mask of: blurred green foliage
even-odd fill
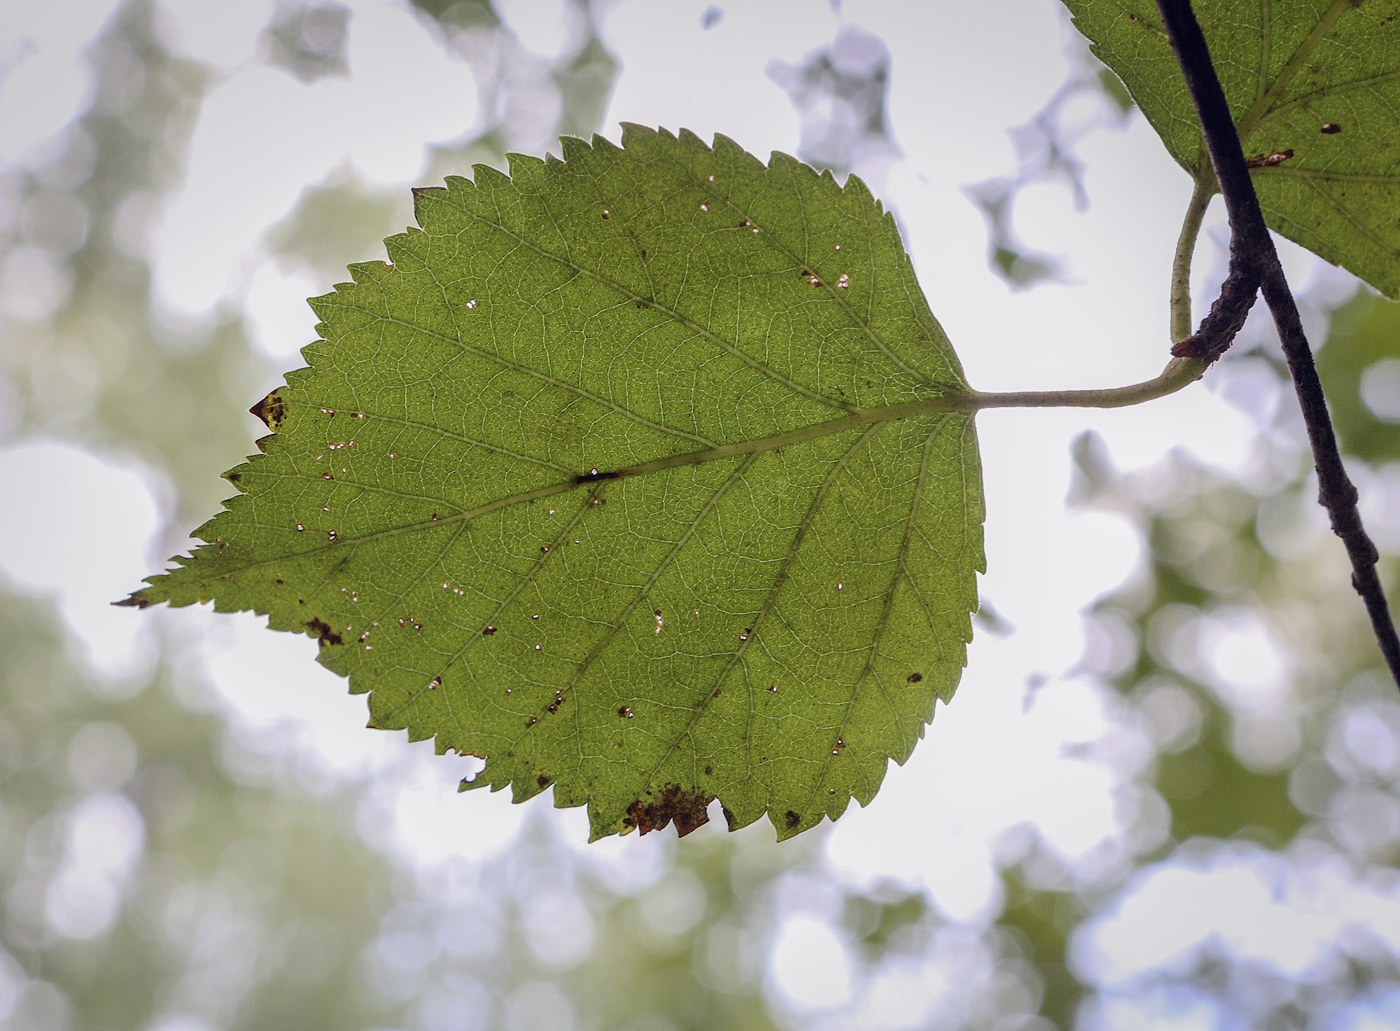
[[[1336,311],[1325,344],[1317,354],[1316,364],[1333,416],[1334,426],[1343,452],[1371,462],[1400,461],[1400,396],[1394,399],[1387,418],[1382,418],[1368,406],[1362,395],[1363,378],[1383,361],[1400,361],[1400,302],[1389,301],[1367,290],[1361,290],[1346,304]],[[1400,395],[1400,375],[1396,375],[1391,393]]]

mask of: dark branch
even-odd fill
[[[1234,325],[1236,301],[1227,304],[1227,291],[1235,298],[1247,291],[1252,305],[1255,284],[1259,285],[1272,314],[1301,406],[1319,480],[1319,500],[1329,513],[1333,530],[1344,542],[1353,567],[1352,583],[1365,602],[1378,644],[1394,679],[1400,687],[1400,642],[1376,570],[1377,550],[1363,527],[1357,507],[1358,492],[1346,474],[1302,322],[1262,214],[1238,135],[1203,35],[1188,0],[1156,0],[1198,114],[1208,150],[1228,213],[1232,232],[1230,277],[1219,299],[1193,340],[1199,340],[1220,310],[1219,329]],[[1213,360],[1224,348],[1212,350],[1217,341],[1203,339],[1201,356]],[[1241,324],[1248,309],[1237,315]]]
[[[1222,88],[1209,55],[1207,44],[1187,0],[1159,0],[1158,5],[1202,125],[1207,148],[1226,207],[1232,232],[1229,271],[1218,298],[1194,335],[1171,349],[1177,357],[1196,357],[1212,363],[1229,347],[1252,306],[1262,277],[1263,254],[1273,249],[1258,204],[1244,153]]]

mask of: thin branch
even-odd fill
[[[1218,340],[1206,336],[1207,324],[1221,314],[1211,331],[1216,334],[1247,314],[1248,305],[1237,311],[1247,290],[1251,305],[1256,286],[1261,286],[1275,323],[1301,406],[1319,480],[1319,500],[1329,513],[1333,530],[1344,542],[1353,567],[1352,583],[1367,607],[1376,639],[1394,680],[1400,687],[1400,642],[1376,570],[1378,552],[1363,527],[1357,506],[1358,492],[1346,474],[1302,322],[1262,214],[1236,128],[1190,0],[1156,0],[1198,115],[1232,229],[1230,274],[1219,298],[1196,335],[1172,350],[1195,342],[1203,351],[1186,351],[1209,362],[1220,353],[1210,353]]]

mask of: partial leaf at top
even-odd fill
[[[511,787],[518,801],[553,785],[558,806],[589,805],[593,834],[699,825],[716,797],[734,828],[768,813],[784,838],[874,796],[891,757],[902,763],[960,677],[982,561],[980,472],[970,416],[952,410],[967,388],[952,349],[928,310],[892,221],[855,178],[844,186],[781,154],[767,167],[721,136],[712,150],[695,137],[627,127],[623,145],[564,139],[565,162],[512,156],[511,178],[487,167],[417,194],[418,228],[386,241],[392,262],[352,266],[354,282],[313,301],[323,338],[302,351],[309,363],[254,409],[274,431],[251,461],[225,475],[243,492],[195,534],[209,543],[129,599],[135,605],[213,600],[217,609],[268,612],[271,626],[318,636],[321,662],[370,694],[371,723],[487,760],[472,786]]]
[[[1400,0],[1195,0],[1193,5],[1230,104],[1246,155],[1259,163],[1252,176],[1267,222],[1274,230],[1361,277],[1392,298],[1400,297]],[[1097,56],[1118,74],[1174,158],[1193,175],[1211,175],[1193,105],[1152,0],[1063,0]]]

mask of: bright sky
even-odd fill
[[[962,188],[1015,169],[1007,130],[1034,115],[1067,74],[1065,17],[1051,0],[938,5],[901,0],[846,0],[837,11],[814,0],[749,0],[729,5],[713,29],[701,29],[705,0],[623,0],[604,6],[603,36],[625,68],[607,116],[611,138],[621,120],[728,135],[756,154],[797,148],[798,115],[765,70],[774,59],[794,64],[853,22],[882,37],[892,51],[891,131],[906,157],[891,170],[881,195],[897,210],[924,289],[977,388],[999,390],[1123,384],[1155,376],[1164,361],[1167,271],[1189,185],[1141,119],[1080,144],[1092,206],[1080,213],[1061,187],[1028,189],[1017,208],[1019,232],[1031,246],[1067,256],[1072,281],[1015,294],[985,269],[986,226]],[[1084,649],[1082,610],[1132,572],[1139,560],[1136,535],[1116,516],[1066,511],[1071,439],[1088,427],[1099,430],[1120,467],[1145,468],[1175,447],[1229,470],[1247,465],[1252,423],[1204,386],[1125,411],[986,412],[978,418],[988,505],[986,597],[1016,631],[1005,638],[979,633],[960,692],[904,768],[892,767],[874,804],[846,816],[825,841],[826,870],[838,880],[867,886],[886,878],[922,888],[949,919],[977,924],[1000,911],[998,867],[1025,853],[1027,826],[1070,868],[1096,875],[1122,867],[1165,834],[1163,805],[1133,781],[1153,750],[1110,691],[1070,671]],[[24,588],[55,596],[85,654],[110,684],[131,679],[149,661],[151,620],[161,620],[192,644],[239,754],[321,784],[368,780],[365,827],[380,847],[421,870],[493,853],[512,842],[524,815],[504,794],[455,794],[463,760],[431,757],[431,746],[364,730],[365,702],[314,662],[314,641],[262,631],[262,619],[186,610],[135,615],[100,604],[129,590],[157,563],[165,489],[151,472],[66,445],[38,442],[0,448],[0,476],[15,496],[41,499],[33,508],[0,507],[0,570]],[[248,305],[256,340],[291,368],[315,321],[301,299],[330,286],[277,271],[259,241],[305,189],[348,165],[374,185],[416,186],[427,144],[456,135],[477,103],[476,78],[398,7],[383,0],[355,0],[348,55],[353,77],[306,85],[251,58],[273,4],[166,0],[167,31],[187,55],[210,64],[220,76],[201,112],[186,180],[167,205],[152,246],[159,303],[182,318],[208,318],[221,305]],[[1294,977],[1322,961],[1343,925],[1368,926],[1400,955],[1400,911],[1318,858],[1234,848],[1171,860],[1143,873],[1077,943],[1076,970],[1111,994],[1154,970],[1179,968],[1214,940]],[[80,52],[113,4],[13,4],[0,43],[8,56],[32,50],[0,88],[0,160],[24,161],[83,107],[89,87]],[[796,906],[778,931],[769,973],[772,989],[792,1007],[852,1010],[913,1027],[948,991],[936,963],[855,988],[847,946],[821,912]],[[1246,621],[1213,630],[1221,688],[1264,698],[1281,689],[1276,648]],[[573,38],[559,0],[508,0],[499,7],[526,47],[550,57]],[[588,847],[600,863],[643,885],[662,845],[632,840]],[[102,481],[108,534],[99,549],[83,532],[75,490],[90,499]],[[1167,1026],[1198,1026],[1199,1000],[1152,1001]],[[587,838],[581,811],[557,813],[573,841]],[[1196,274],[1203,289],[1214,259],[1203,247]],[[1291,271],[1308,279],[1310,264],[1290,250]]]

